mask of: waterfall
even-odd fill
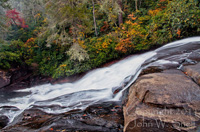
[[[72,83],[58,84],[54,85],[48,84],[25,89],[13,91],[13,96],[5,98],[6,91],[4,94],[0,94],[0,114],[8,116],[11,123],[15,117],[28,108],[35,107],[44,111],[48,113],[53,113],[53,114],[66,112],[70,110],[77,109],[84,109],[90,105],[98,102],[109,101],[111,100],[116,101],[120,100],[123,91],[129,87],[136,80],[142,69],[151,66],[161,66],[167,64],[171,64],[178,65],[180,60],[185,58],[193,51],[200,47],[200,37],[193,37],[173,42],[159,48],[153,51],[138,55],[133,55],[114,64],[110,66],[96,69],[91,71],[77,81]],[[112,90],[113,88],[123,86],[122,90],[114,96]],[[8,106],[14,108],[8,110]],[[129,82],[124,84],[124,81]]]

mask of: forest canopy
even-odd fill
[[[19,67],[32,67],[36,68],[35,72],[42,75],[51,76],[57,78],[81,73],[100,66],[109,61],[121,58],[130,54],[142,51],[148,50],[153,47],[165,44],[175,40],[187,37],[200,35],[200,0],[141,0],[20,0],[0,0],[0,48],[0,69],[7,69]]]

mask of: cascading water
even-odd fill
[[[108,67],[96,69],[90,72],[83,77],[79,80],[73,83],[58,84],[54,85],[48,84],[21,90],[13,91],[12,96],[7,96],[5,92],[1,91],[0,96],[0,114],[8,116],[10,118],[10,122],[12,122],[14,118],[26,109],[33,107],[40,109],[48,113],[53,113],[53,114],[66,112],[70,110],[77,109],[83,109],[94,103],[101,101],[119,101],[122,95],[122,91],[129,87],[137,78],[140,72],[144,67],[153,66],[161,66],[167,64],[179,64],[179,60],[180,61],[184,59],[193,51],[200,48],[200,37],[193,37],[170,43],[156,50],[148,52],[144,54],[138,55],[134,55],[116,63]],[[122,86],[122,84],[124,89],[120,91],[117,95],[113,96],[112,89],[116,87]],[[128,81],[125,86],[124,80]],[[11,108],[13,109],[8,109],[8,107]]]

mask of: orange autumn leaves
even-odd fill
[[[107,21],[104,21],[104,25],[101,27],[100,32],[102,32],[106,31],[109,27],[109,25]]]
[[[150,9],[148,12],[149,15],[151,16],[155,16],[161,11],[167,7],[164,5],[162,5],[166,2],[168,2],[168,0],[160,0],[158,4],[157,3],[157,8],[155,9]]]
[[[124,53],[126,53],[128,49],[129,48],[133,47],[133,46],[130,40],[132,39],[129,38],[125,38],[127,39],[121,39],[119,43],[116,47],[115,49],[118,51],[120,51]]]
[[[25,42],[24,47],[28,47],[29,49],[32,48],[38,48],[39,46],[35,43],[36,39],[35,38],[31,38],[29,39]]]
[[[36,39],[35,38],[31,38],[27,40],[22,46],[23,49],[25,54],[24,54],[24,58],[27,60],[31,58],[32,57],[34,53],[34,49],[40,47],[35,43]]]
[[[112,41],[109,37],[103,38],[101,37],[97,39],[97,43],[95,44],[93,48],[96,49],[96,53],[103,52],[101,51],[107,52],[108,48],[110,45]]]
[[[118,38],[119,42],[116,46],[115,49],[116,50],[120,52],[125,53],[128,51],[134,50],[134,49],[138,43],[139,44],[141,43],[137,39],[144,38],[145,34],[144,35],[144,31],[143,29],[139,23],[142,23],[140,22],[136,22],[137,18],[138,17],[134,17],[134,14],[131,14],[127,16],[129,20],[128,20],[124,23],[122,27],[115,31],[116,34],[118,34]]]
[[[178,28],[177,33],[177,34],[179,38],[181,34],[181,30],[179,29]]]
[[[137,18],[138,17],[135,17],[133,13],[129,15],[128,16],[128,20],[123,24],[119,27],[115,29],[115,31],[98,38],[91,39],[89,43],[93,43],[92,48],[98,54],[104,53],[108,53],[113,49],[118,52],[125,53],[134,51],[137,47],[138,43],[141,47],[141,45],[146,45],[146,41],[143,41],[144,38],[145,40],[146,31],[141,25],[142,21],[138,21]],[[108,28],[107,23],[108,22],[104,22],[104,26],[102,27],[102,31],[105,31],[106,28]]]
[[[149,10],[148,14],[151,16],[153,16],[158,15],[156,14],[162,10],[159,8],[158,8],[154,10]]]
[[[35,39],[33,38],[31,38],[27,40],[25,44],[26,46],[30,47],[34,45],[35,41]]]
[[[31,56],[33,53],[33,48],[35,47],[39,47],[35,45],[35,38],[31,38],[29,39],[28,39],[24,45],[25,48],[27,48],[27,54],[28,52]]]

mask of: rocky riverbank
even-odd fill
[[[14,69],[10,69],[9,71],[5,71],[0,69],[0,90],[2,89],[10,91],[11,90],[16,90],[33,87],[35,86],[49,83],[54,84],[60,84],[64,83],[73,82],[81,78],[81,77],[86,74],[84,73],[68,77],[58,79],[54,79],[50,77],[46,76],[43,76],[35,74],[32,70],[25,68],[18,68]]]
[[[128,100],[126,104],[123,108],[125,122],[124,123],[124,132],[148,132],[150,131],[155,132],[159,131],[159,132],[194,131],[199,131],[200,129],[200,73],[200,63],[198,63],[199,59],[200,59],[199,52],[195,51],[185,60],[179,70],[172,68],[164,69],[157,67],[146,69],[141,73],[145,75],[140,76],[134,84],[130,87],[129,91]],[[198,64],[192,65],[186,65],[185,61],[186,62],[194,62]]]
[[[14,68],[16,69],[11,69],[8,71],[0,70],[0,89],[14,90],[23,89],[21,88],[26,88],[34,86],[53,82],[53,80],[52,78],[38,75],[34,75],[33,71],[27,68]]]
[[[107,102],[99,104],[98,103],[89,107],[83,111],[78,109],[61,114],[54,115],[52,114],[48,114],[36,108],[32,108],[23,112],[23,113],[19,115],[15,121],[2,130],[0,131],[3,132],[78,132],[76,131],[83,132],[89,132],[87,131],[94,132],[122,132],[123,130],[123,115],[122,108],[120,102]],[[57,107],[56,105],[55,108]]]

